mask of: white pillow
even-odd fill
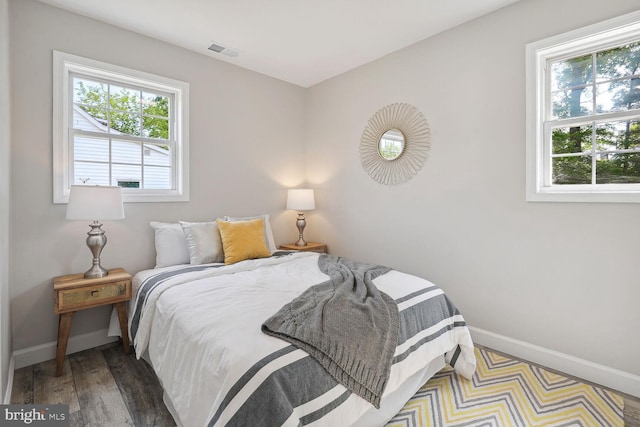
[[[187,242],[182,228],[179,223],[167,223],[151,221],[150,226],[155,230],[156,268],[182,264],[189,264],[190,260]]]
[[[224,262],[224,256],[222,243],[218,227],[216,222],[188,222],[180,221],[187,243],[190,264],[199,264]]]
[[[246,217],[231,217],[225,216],[224,219],[229,222],[246,221],[257,219],[263,219],[264,223],[265,242],[271,254],[277,250],[275,243],[275,241],[269,220],[269,214],[265,214],[263,215],[254,216]]]

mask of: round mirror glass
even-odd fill
[[[386,160],[394,160],[401,156],[404,150],[405,144],[405,138],[403,133],[398,129],[394,128],[386,131],[379,140],[378,149],[380,156]]]

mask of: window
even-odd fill
[[[599,24],[527,45],[527,201],[627,202],[640,202],[640,13],[634,13]]]
[[[113,185],[123,187],[123,200],[141,202],[188,201],[188,84],[183,82],[54,51],[54,203],[67,203],[70,185],[77,184]]]

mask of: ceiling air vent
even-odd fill
[[[208,49],[214,52],[230,57],[235,57],[239,56],[239,52],[233,49],[225,47],[215,43],[211,43]]]

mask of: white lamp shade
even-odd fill
[[[288,193],[286,209],[302,211],[315,209],[315,205],[314,194],[313,189],[289,189]]]
[[[95,186],[73,185],[71,188],[66,214],[66,219],[75,220],[90,220],[94,221],[123,219],[124,215],[121,188],[109,186]]]

